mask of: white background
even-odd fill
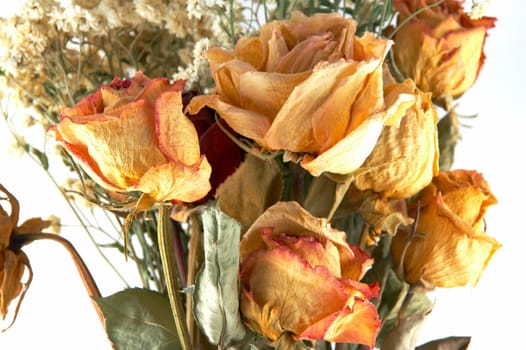
[[[524,168],[526,145],[526,119],[522,111],[526,97],[525,49],[526,41],[522,35],[526,3],[519,0],[494,0],[488,14],[499,18],[495,29],[491,30],[486,46],[487,59],[477,83],[460,101],[460,110],[465,114],[478,114],[477,119],[464,120],[473,127],[461,129],[462,139],[457,149],[455,168],[474,169],[483,173],[499,201],[497,205],[490,207],[487,217],[488,233],[498,239],[503,245],[493,258],[476,288],[462,288],[437,291],[435,309],[422,330],[420,342],[452,335],[473,335],[470,349],[523,349],[525,304],[523,297],[525,289],[524,257],[525,247],[524,201],[526,197]],[[18,319],[12,328],[0,335],[0,349],[110,349],[104,332],[67,253],[55,243],[41,241],[24,248],[34,269],[34,280],[21,307]],[[41,168],[26,157],[12,158],[7,151],[11,141],[5,131],[5,124],[0,119],[0,182],[19,199],[21,206],[20,221],[36,216],[60,215],[64,225],[77,225],[58,193]],[[92,271],[103,295],[111,294],[125,287],[102,260],[85,234],[76,227],[63,227],[62,234],[76,246]],[[128,278],[134,278],[133,267],[122,267]]]

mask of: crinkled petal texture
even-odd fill
[[[7,315],[10,303],[18,297],[23,291],[24,286],[22,281],[26,267],[29,268],[29,262],[24,252],[20,251],[16,252],[7,249],[3,251],[0,251],[0,314],[4,320]]]
[[[59,123],[51,128],[57,140],[82,166],[89,175],[101,186],[111,191],[143,191],[156,201],[176,200],[184,202],[192,202],[200,199],[206,195],[210,189],[209,179],[211,168],[206,158],[200,155],[198,135],[191,121],[184,115],[181,95],[184,84],[180,82],[171,84],[167,79],[161,78],[149,80],[139,71],[132,80],[123,80],[115,79],[111,84],[102,86],[97,92],[81,100],[75,107],[64,109]]]
[[[458,1],[446,1],[444,6],[436,6],[419,14],[401,27],[395,36],[395,44],[393,50],[396,64],[399,70],[406,76],[414,79],[418,87],[424,91],[433,93],[433,97],[441,97],[445,95],[456,97],[462,94],[474,84],[483,65],[485,57],[483,50],[488,29],[494,27],[495,18],[485,17],[477,20],[471,19],[464,13]],[[415,1],[411,0],[394,1],[394,5],[400,13],[399,23],[405,20],[414,12],[434,2],[430,0]]]
[[[494,204],[496,200],[480,173],[472,171],[457,170],[448,172],[441,172],[428,187],[423,190],[418,199],[414,201],[411,215],[415,218],[418,204],[420,208],[416,237],[411,237],[407,230],[399,230],[392,243],[393,258],[396,265],[402,264],[405,279],[410,283],[421,283],[445,288],[468,285],[476,285],[489,261],[500,245],[495,239],[483,232],[483,218],[488,206]]]
[[[31,283],[32,275],[32,271],[27,256],[20,248],[20,246],[13,246],[12,236],[28,233],[39,233],[45,228],[49,226],[50,222],[39,218],[32,218],[27,220],[18,227],[19,211],[19,202],[11,193],[0,184],[0,201],[5,200],[9,201],[10,211],[10,215],[0,204],[0,316],[5,320],[10,303],[18,298],[18,304],[22,301],[25,292]],[[17,306],[13,320],[14,320],[18,311]]]
[[[248,326],[275,342],[284,335],[289,335],[294,339],[324,340],[339,342],[358,343],[373,346],[380,326],[377,312],[370,299],[378,296],[378,289],[376,285],[371,286],[358,282],[372,263],[372,259],[357,248],[346,243],[344,233],[330,228],[326,220],[312,217],[295,202],[278,202],[258,218],[244,236],[240,245],[242,262],[240,276],[242,284],[241,308],[244,321]]]
[[[415,94],[415,103],[407,111],[399,125],[385,126],[373,150],[355,175],[354,185],[362,191],[369,190],[379,193],[384,197],[395,199],[404,199],[413,196],[430,183],[433,177],[438,174],[438,146],[437,127],[438,115],[433,106],[430,94],[420,92],[416,87],[413,82],[408,80],[402,84],[392,84],[386,87],[386,91],[391,94],[391,90],[402,90],[398,93]]]
[[[209,50],[207,55],[217,88],[217,94],[195,98],[188,107],[191,114],[206,105],[216,110],[225,121],[239,134],[252,140],[268,150],[283,150],[304,156],[301,165],[312,174],[317,176],[324,172],[347,174],[359,167],[374,147],[384,124],[396,124],[404,114],[411,95],[401,95],[387,101],[384,95],[382,74],[384,59],[392,43],[366,32],[362,37],[355,37],[356,22],[336,14],[318,14],[308,17],[295,11],[289,21],[274,21],[263,26],[258,37],[240,39],[232,53],[216,48]]]

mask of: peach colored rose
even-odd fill
[[[206,158],[200,154],[198,134],[193,124],[183,113],[182,92],[185,81],[170,82],[165,78],[150,79],[138,71],[131,80],[115,78],[109,85],[104,85],[94,93],[82,99],[73,108],[64,108],[61,114],[61,121],[51,128],[57,140],[80,164],[87,173],[101,186],[108,190],[121,192],[140,191],[148,195],[155,201],[175,200],[185,202],[192,202],[202,198],[211,190],[209,181],[211,168]]]
[[[29,261],[25,253],[15,244],[13,239],[15,235],[20,235],[26,233],[38,233],[50,225],[50,222],[36,218],[25,221],[22,225],[18,226],[19,212],[19,204],[16,198],[0,184],[1,201],[7,199],[10,206],[10,214],[8,214],[0,204],[0,314],[4,320],[7,314],[10,303],[19,297],[18,304],[22,301],[24,294],[31,282],[32,276],[32,272]],[[28,270],[28,276],[23,282],[25,270]],[[18,308],[18,306],[15,310],[14,322]]]
[[[401,26],[394,38],[395,43],[393,47],[394,56],[397,67],[404,76],[414,79],[418,87],[427,92],[432,92],[433,97],[440,99],[446,95],[458,97],[474,84],[484,63],[485,56],[483,50],[488,29],[494,27],[495,17],[485,17],[478,19],[471,19],[462,9],[462,1],[446,0],[441,4],[421,12],[402,25],[414,12],[437,1],[434,0],[396,0],[392,3],[399,13],[398,22]]]
[[[372,259],[356,247],[347,243],[345,233],[331,228],[326,220],[313,217],[295,202],[278,202],[263,213],[248,230],[243,237],[240,245],[241,261],[241,270],[240,275],[242,286],[241,309],[244,322],[255,331],[266,336],[273,343],[287,344],[287,340],[300,340],[304,339],[365,344],[374,347],[375,339],[380,326],[377,311],[369,299],[378,296],[378,289],[376,285],[371,286],[358,282],[372,263]]]
[[[400,266],[406,281],[412,284],[420,283],[444,288],[476,284],[489,261],[500,245],[496,240],[485,233],[483,219],[488,206],[496,203],[496,199],[480,173],[464,170],[456,170],[447,172],[440,172],[411,204],[409,215],[416,219],[416,214],[419,205],[420,211],[415,234],[411,236],[411,228],[398,231],[392,242],[392,252],[395,266]]]
[[[356,172],[354,182],[355,187],[363,191],[370,190],[380,194],[385,198],[400,199],[410,198],[431,182],[433,176],[438,175],[438,148],[437,127],[438,115],[431,101],[431,94],[419,91],[412,81],[408,80],[402,84],[391,84],[386,86],[385,90],[398,89],[400,94],[414,94],[415,102],[406,112],[399,125],[391,126],[385,126],[374,149],[362,165]]]
[[[207,55],[216,85],[216,94],[198,97],[191,102],[189,109],[192,113],[206,105],[216,110],[223,119],[239,134],[254,141],[266,150],[285,150],[293,159],[300,158],[302,166],[316,177],[324,172],[347,174],[358,168],[372,150],[384,125],[396,125],[413,97],[409,95],[385,96],[382,76],[385,57],[391,45],[390,41],[376,37],[371,33],[366,33],[361,37],[355,37],[356,22],[350,18],[345,19],[336,13],[315,15],[308,17],[299,12],[294,12],[290,20],[271,22],[261,27],[259,36],[241,38],[231,52],[216,48],[209,49]]]

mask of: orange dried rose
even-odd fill
[[[476,284],[489,261],[501,244],[484,232],[483,219],[488,206],[495,204],[496,200],[483,176],[475,171],[456,170],[447,172],[440,172],[411,204],[410,215],[415,218],[419,206],[420,210],[415,236],[411,236],[411,229],[399,230],[392,242],[392,252],[395,265],[401,267],[405,280],[413,285],[419,283],[445,288]]]
[[[240,277],[242,285],[241,309],[244,322],[252,329],[265,336],[274,344],[283,342],[283,338],[297,340],[307,339],[366,344],[373,347],[380,325],[376,309],[369,299],[377,297],[379,291],[376,284],[370,286],[359,282],[372,263],[372,259],[357,247],[348,244],[345,239],[345,233],[331,228],[326,220],[313,217],[295,202],[278,202],[263,213],[246,232],[240,243],[241,267]]]
[[[148,195],[156,201],[175,200],[185,202],[191,202],[201,199],[209,192],[211,168],[206,158],[200,154],[199,140],[195,127],[183,112],[182,93],[185,81],[178,81],[171,83],[165,78],[150,79],[138,71],[131,80],[115,78],[109,85],[104,85],[94,93],[82,99],[73,108],[63,108],[61,115],[61,121],[51,128],[57,140],[81,165],[86,172],[101,186],[108,190],[121,192],[140,191]]]
[[[474,84],[484,63],[485,57],[483,50],[488,30],[494,26],[496,18],[488,17],[473,19],[463,12],[462,1],[446,0],[441,4],[422,11],[402,25],[415,12],[435,2],[435,0],[396,0],[392,3],[399,13],[398,22],[401,26],[395,36],[393,50],[396,65],[403,75],[414,79],[418,87],[424,91],[433,93],[433,97],[440,99],[446,95],[458,97]]]
[[[5,321],[10,303],[19,297],[19,304],[22,300],[25,293],[31,282],[32,276],[32,270],[27,256],[13,240],[14,236],[29,233],[39,233],[45,228],[49,226],[51,222],[35,218],[25,221],[22,225],[18,226],[19,212],[19,204],[16,198],[0,184],[0,192],[7,197],[0,200],[8,200],[10,207],[10,215],[0,204],[0,314]],[[24,282],[23,277],[27,268],[29,275]],[[18,307],[17,305],[13,322],[16,317]]]
[[[354,186],[362,191],[369,190],[379,193],[385,198],[400,199],[410,198],[431,182],[433,176],[438,175],[438,164],[439,154],[437,128],[438,115],[431,101],[431,94],[419,91],[412,81],[408,80],[401,84],[391,84],[386,86],[385,90],[398,89],[400,94],[414,94],[415,102],[406,112],[399,125],[391,126],[385,126],[374,149],[359,169],[355,172]]]
[[[302,166],[316,177],[324,172],[348,174],[360,166],[374,146],[383,126],[387,124],[396,125],[413,97],[408,95],[385,96],[383,88],[383,64],[391,42],[368,33],[356,38],[356,22],[350,18],[345,19],[336,13],[315,15],[308,17],[299,12],[294,12],[290,20],[271,22],[261,27],[259,36],[241,38],[231,53],[219,48],[213,48],[208,51],[207,56],[216,85],[216,94],[196,98],[188,106],[191,114],[206,105],[216,110],[223,119],[239,134],[254,141],[265,149],[292,152],[295,159],[300,156]]]

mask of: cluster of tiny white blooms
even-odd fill
[[[196,33],[200,30],[199,25],[196,26],[197,23],[202,23],[202,20],[190,19],[186,10],[185,4],[180,4],[176,2],[170,1],[168,7],[167,11],[163,19],[166,24],[166,28],[170,33],[175,34],[178,38],[183,38],[188,35],[196,39]]]
[[[25,15],[29,20],[36,21],[40,20],[46,17],[46,15],[49,11],[51,9],[57,5],[56,1],[50,0],[40,0],[38,1],[26,0],[21,7],[21,12],[25,14]]]
[[[159,0],[137,0],[133,3],[135,3],[136,11],[139,16],[145,20],[152,23],[156,23],[162,17],[166,16],[167,6],[163,1]]]
[[[133,10],[131,3],[127,2],[123,4],[123,8],[119,10],[115,5],[113,1],[103,1],[96,7],[96,15],[97,19],[101,22],[105,22],[109,30],[124,26],[123,19],[120,13],[125,13],[129,20],[136,22],[138,21],[132,17],[137,17],[135,12],[129,10],[131,9]]]
[[[0,34],[0,43],[1,47],[0,54],[2,68],[8,73],[14,76],[18,75],[17,67],[24,62],[29,60],[33,57],[42,55],[49,43],[49,39],[42,31],[42,26],[31,21],[27,21],[21,18],[16,17],[14,18],[0,20],[0,24],[2,27],[2,34]]]
[[[51,215],[47,217],[46,220],[50,221],[50,225],[45,229],[45,232],[48,233],[60,234],[61,230],[61,218],[55,215]]]
[[[200,82],[198,81],[205,77],[205,72],[208,66],[208,63],[205,54],[208,49],[209,42],[208,38],[202,38],[196,42],[192,52],[193,59],[192,63],[185,67],[187,68],[179,67],[179,71],[172,76],[173,80],[183,79],[187,80],[188,87]]]
[[[49,15],[49,23],[55,26],[59,31],[69,33],[83,33],[100,31],[100,22],[92,13],[92,12],[77,5],[72,5],[65,7],[55,7]]]
[[[485,16],[486,8],[489,4],[489,0],[473,0],[471,9],[468,14],[470,18],[475,19],[479,19]]]
[[[193,18],[200,19],[205,15],[212,9],[217,8],[226,8],[226,1],[222,0],[188,0],[186,8],[189,18]]]

